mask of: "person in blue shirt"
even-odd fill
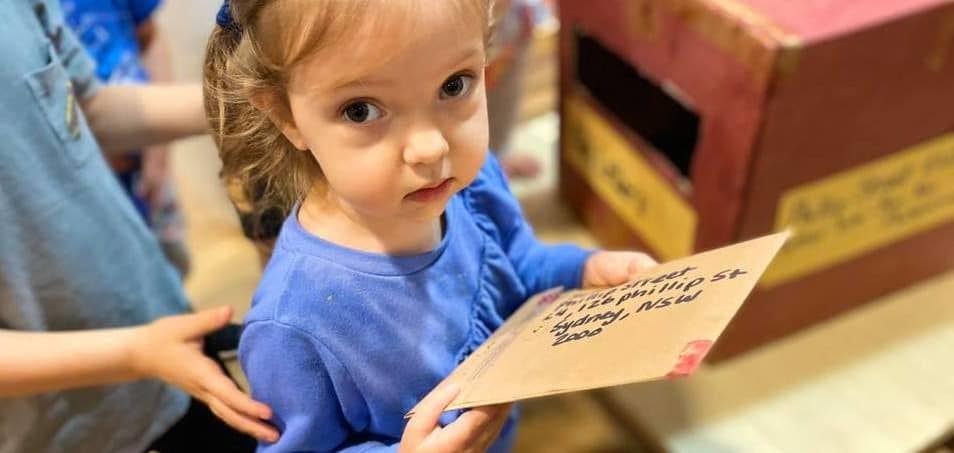
[[[192,313],[181,282],[101,157],[104,151],[126,150],[207,132],[199,85],[101,85],[94,73],[93,63],[65,22],[57,0],[0,1],[0,40],[7,44],[0,48],[0,133],[5,141],[0,148],[0,307],[0,452],[138,452],[155,449],[161,451],[229,451],[234,445],[223,445],[221,433],[238,433],[217,421],[212,411],[235,429],[268,439],[278,435],[262,418],[269,418],[271,411],[242,392],[202,350],[214,346],[203,339],[230,321],[229,308]],[[171,447],[181,437],[190,437],[186,449]]]
[[[290,209],[246,318],[239,354],[255,398],[269,405],[281,436],[276,443],[260,442],[258,451],[508,451],[516,425],[510,404],[441,414],[458,389],[439,383],[490,336],[527,297],[552,287],[606,286],[622,283],[655,262],[643,253],[590,251],[571,245],[544,245],[536,239],[506,183],[498,161],[488,153],[488,122],[483,78],[490,18],[487,0],[337,2],[332,0],[301,2],[234,0],[224,3],[208,46],[205,68],[206,109],[222,156],[224,181],[264,207]],[[402,417],[420,401],[409,422]]]
[[[152,82],[170,82],[172,78],[170,56],[160,28],[153,16],[160,4],[160,0],[60,0],[67,25],[72,29],[96,64],[96,76],[102,82],[110,84],[142,84]],[[184,222],[178,206],[168,160],[168,145],[158,144],[141,149],[107,156],[107,160],[129,198],[156,237],[165,256],[176,268],[182,277],[189,273],[190,259],[184,240]]]
[[[270,417],[269,409],[242,392],[202,350],[215,346],[203,338],[229,322],[229,308],[192,313],[181,282],[101,157],[104,152],[113,153],[207,132],[199,85],[103,85],[95,78],[93,63],[67,25],[57,0],[0,1],[0,62],[0,134],[5,142],[0,147],[0,303],[0,452],[58,453],[62,452],[229,451],[235,447],[222,441],[222,433],[238,434],[217,420],[213,412],[235,429],[268,439],[278,434],[260,419]],[[175,448],[184,436],[187,448]]]

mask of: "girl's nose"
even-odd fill
[[[404,161],[410,165],[429,164],[438,162],[446,156],[449,152],[449,145],[441,131],[438,128],[431,127],[424,129],[419,129],[411,133],[407,141],[404,151]]]

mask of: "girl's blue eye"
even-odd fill
[[[368,102],[362,101],[350,103],[343,109],[342,114],[343,119],[351,122],[360,124],[369,122],[380,118],[381,112],[379,108]]]
[[[475,77],[463,74],[457,74],[448,79],[442,84],[440,96],[442,98],[451,98],[463,96],[468,93],[473,83],[474,78]]]

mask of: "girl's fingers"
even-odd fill
[[[509,415],[512,404],[498,404],[500,405],[484,406],[472,409],[464,413],[453,422],[445,427],[442,433],[453,445],[468,446],[482,439],[495,439]]]
[[[631,280],[646,270],[658,265],[655,259],[644,253],[634,253],[629,262],[627,269],[627,277]]]
[[[481,440],[482,443],[488,446],[494,442],[499,436],[504,426],[508,420],[512,409],[512,404],[508,404],[504,410],[496,417],[491,422],[484,431]]]
[[[415,412],[409,421],[404,431],[402,443],[406,441],[413,445],[420,443],[432,432],[438,424],[439,419],[444,410],[456,397],[460,391],[458,386],[451,384],[442,384],[433,390],[421,400],[415,408]]]

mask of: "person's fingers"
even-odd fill
[[[650,255],[645,253],[640,253],[641,269],[644,270],[657,266],[659,264],[657,260]]]
[[[409,421],[402,437],[412,444],[420,443],[425,438],[433,431],[438,424],[439,419],[444,410],[456,397],[460,391],[459,387],[453,384],[440,384],[421,400],[415,408],[415,412]]]
[[[266,405],[256,401],[239,389],[232,380],[227,377],[216,366],[215,373],[205,378],[205,387],[209,394],[217,399],[235,411],[247,416],[260,419],[270,419],[272,415],[270,408]]]
[[[232,313],[232,309],[230,305],[216,308],[203,310],[195,313],[178,316],[176,320],[180,333],[187,338],[193,338],[202,336],[225,326],[230,320]]]
[[[657,265],[658,265],[657,261],[645,253],[634,253],[630,259],[627,268],[627,275],[630,279],[635,277],[640,273]]]
[[[240,391],[228,377],[224,375],[216,363],[202,355],[202,361],[188,365],[197,372],[189,379],[197,385],[189,393],[206,403],[217,416],[235,429],[246,433],[262,441],[274,442],[278,435],[275,429],[261,420],[271,418],[271,410],[264,404],[254,401],[247,395]]]
[[[214,396],[209,388],[210,382],[214,381],[221,372],[215,362],[204,355],[198,350],[190,350],[187,354],[174,356],[173,360],[178,363],[173,367],[168,367],[164,369],[167,375],[160,375],[159,378],[178,386],[197,399],[207,402]]]
[[[275,442],[278,438],[278,433],[276,429],[268,424],[257,419],[242,414],[237,412],[217,398],[211,397],[206,403],[214,414],[228,425],[257,439],[267,442]]]
[[[493,430],[498,421],[500,425],[497,429],[501,428],[509,415],[512,404],[500,404],[496,405],[478,407],[465,412],[452,423],[446,426],[442,434],[447,437],[448,441],[456,445],[471,445],[479,439],[495,438],[499,432]]]
[[[512,404],[508,404],[494,417],[484,430],[480,439],[481,444],[488,446],[494,442],[499,436],[503,428],[510,416],[512,409]]]
[[[615,259],[615,254],[612,252],[600,251],[592,255],[586,262],[584,266],[584,287],[588,288],[608,286],[614,278],[612,275],[607,275],[607,271],[611,273],[618,267],[611,264]]]

